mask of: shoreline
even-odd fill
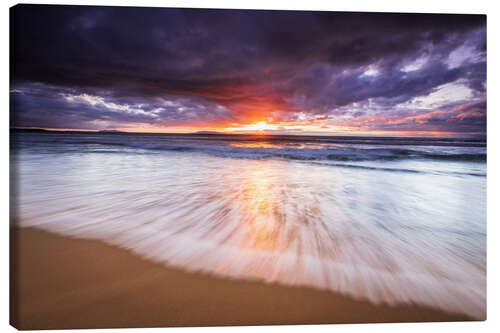
[[[194,273],[152,262],[141,258],[127,250],[98,241],[65,237],[37,229],[10,227],[10,292],[10,324],[19,329],[50,329],[203,326],[306,324],[410,322],[449,321],[474,321],[475,319],[462,314],[452,314],[424,307],[403,305],[399,306],[377,305],[332,292],[303,287],[292,287],[253,281],[226,279],[203,273]]]

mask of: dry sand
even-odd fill
[[[168,326],[207,326],[285,324],[352,323],[438,321],[463,321],[472,319],[460,314],[448,314],[440,311],[414,306],[377,306],[365,301],[358,301],[342,295],[308,288],[288,287],[255,282],[230,280],[197,273],[190,273],[144,260],[127,251],[101,242],[68,238],[29,228],[11,228],[11,324],[20,329],[151,327]]]

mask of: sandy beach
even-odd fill
[[[306,288],[278,286],[251,281],[239,281],[219,278],[199,273],[190,273],[144,260],[126,250],[111,246],[101,242],[68,238],[31,228],[11,228],[11,291],[11,324],[20,329],[93,328],[242,325],[401,322],[440,321],[463,321],[471,319],[463,315],[446,313],[431,309],[414,306],[393,307],[355,300],[335,293]]]

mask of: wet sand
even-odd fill
[[[96,241],[67,238],[31,228],[11,228],[11,324],[20,329],[93,328],[188,326],[348,323],[444,321],[464,321],[473,319],[461,314],[449,314],[436,310],[414,306],[402,306],[394,307],[373,304],[330,292],[298,287],[288,287],[251,281],[238,281],[219,278],[199,273],[191,273],[144,260],[128,251]]]

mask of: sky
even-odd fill
[[[10,9],[10,127],[86,130],[115,130],[145,132],[182,132],[213,131],[235,133],[300,134],[353,134],[443,136],[486,135],[486,15],[459,15],[237,10],[121,7],[18,5]]]

